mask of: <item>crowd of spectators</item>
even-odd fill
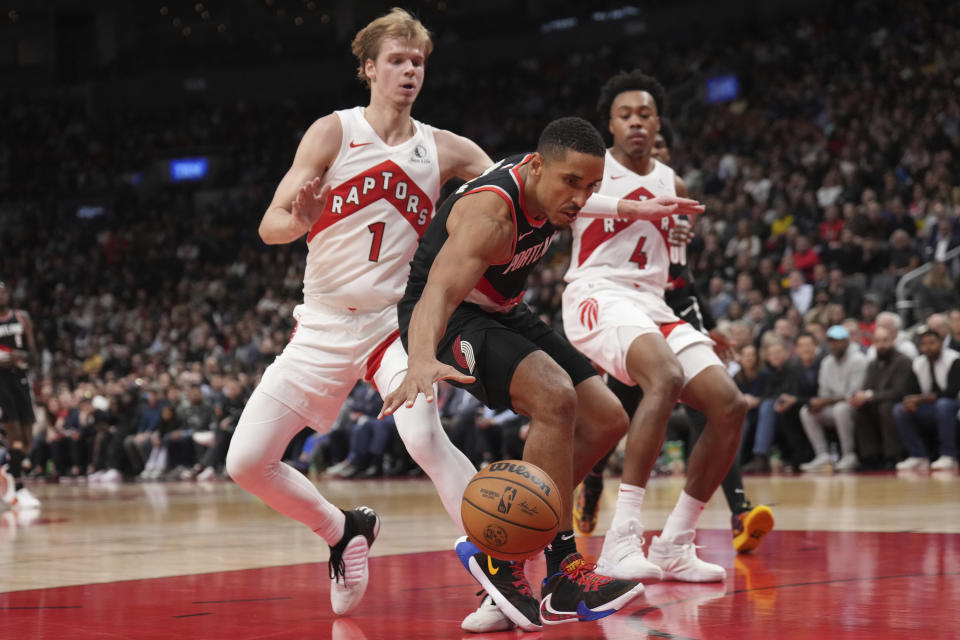
[[[709,212],[696,220],[689,260],[703,298],[738,351],[731,370],[752,404],[742,452],[748,470],[765,471],[777,460],[793,469],[881,467],[943,455],[956,457],[956,396],[949,353],[960,346],[959,262],[950,254],[960,243],[960,6],[932,1],[907,4],[843,3],[815,17],[692,43],[665,44],[654,37],[556,57],[525,53],[521,65],[496,64],[482,80],[453,72],[432,76],[414,116],[473,138],[494,157],[532,147],[544,121],[573,113],[596,119],[592,104],[603,78],[620,69],[643,67],[671,89],[675,168]],[[33,373],[38,412],[33,452],[34,473],[97,478],[217,477],[240,409],[264,369],[287,342],[301,286],[304,245],[264,247],[256,236],[257,222],[302,133],[317,113],[295,102],[133,112],[86,108],[68,97],[39,99],[7,92],[0,97],[10,133],[0,140],[0,275],[12,290],[14,307],[27,309],[34,319],[40,356]],[[286,457],[306,470],[312,461],[343,477],[415,473],[391,424],[376,420],[370,388],[359,387],[336,425],[311,425],[331,434],[296,438]],[[485,412],[457,389],[441,397],[444,424],[475,463],[519,454],[525,432],[522,418]],[[200,148],[225,159],[212,184],[143,186],[136,175],[150,162]],[[525,301],[558,328],[567,242],[562,237],[531,281]],[[690,79],[718,71],[737,73],[743,94],[732,102],[709,105],[688,92]],[[77,198],[110,196],[103,216],[77,217]],[[901,276],[930,261],[931,269],[906,287],[906,304],[899,307],[894,293]],[[900,324],[930,327],[914,342]],[[836,431],[839,448],[833,456],[829,437]]]

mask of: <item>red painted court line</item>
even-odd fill
[[[814,638],[894,638],[955,639],[960,621],[960,534],[773,532],[753,556],[734,556],[727,531],[704,531],[699,537],[704,558],[727,566],[729,579],[723,584],[662,583],[648,586],[646,595],[621,612],[600,621],[543,628],[543,638],[666,638],[704,640],[718,638],[794,640]],[[257,639],[329,638],[339,640],[475,638],[537,638],[520,632],[473,635],[460,632],[460,619],[477,605],[476,588],[451,551],[382,557],[371,559],[371,583],[363,605],[349,618],[337,618],[331,614],[326,564],[319,563],[6,593],[0,595],[0,638],[75,639],[160,638]],[[543,576],[543,562],[530,562],[529,575],[536,588]],[[579,540],[586,553],[598,554],[602,538]]]

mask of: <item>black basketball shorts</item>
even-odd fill
[[[452,314],[445,333],[438,344],[437,356],[438,360],[476,378],[474,383],[468,385],[454,384],[464,388],[486,405],[496,410],[513,409],[510,396],[510,385],[515,369],[524,358],[534,351],[543,350],[571,376],[574,386],[598,373],[589,361],[562,336],[543,322],[524,304],[519,304],[506,313],[490,313],[471,303],[461,303]],[[413,305],[402,305],[398,307],[401,338],[406,349],[408,345],[408,328]]]
[[[24,425],[32,426],[35,419],[31,392],[25,374],[20,371],[0,371],[0,422],[16,421]]]

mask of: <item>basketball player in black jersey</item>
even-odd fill
[[[774,520],[769,507],[762,505],[753,506],[745,495],[739,461],[735,459],[721,485],[732,515],[733,546],[741,554],[755,549],[773,526]],[[707,332],[714,341],[719,355],[726,361],[731,356],[731,349],[725,337],[716,328],[716,323],[708,304],[704,304],[696,288],[687,260],[670,264],[670,288],[665,291],[665,300],[677,316],[698,330]],[[599,499],[603,490],[602,476],[610,453],[597,463],[577,489],[574,499],[574,522],[578,531],[585,535],[591,534],[596,525]],[[621,402],[629,416],[634,414],[642,396],[640,386],[627,386],[610,375],[607,384]],[[652,155],[662,163],[669,165],[674,136],[673,130],[666,118],[661,118],[659,131],[654,142]],[[684,407],[694,441],[705,430],[706,416],[690,407]],[[689,233],[682,231],[671,237],[671,244],[683,245],[690,241]]]
[[[39,507],[40,503],[23,485],[21,478],[25,456],[29,449],[35,419],[27,372],[36,351],[31,320],[26,311],[13,309],[10,305],[10,294],[5,283],[0,282],[0,407],[2,424],[5,431],[9,462],[0,469],[0,499],[9,506],[22,509]]]
[[[501,161],[481,176],[467,183],[443,205],[425,234],[411,264],[411,273],[404,297],[398,305],[401,337],[409,354],[409,368],[402,384],[384,400],[385,415],[404,405],[410,406],[421,392],[431,402],[434,382],[445,379],[464,387],[492,408],[510,408],[532,419],[523,458],[545,470],[556,483],[563,501],[561,530],[546,551],[547,573],[539,603],[532,595],[521,564],[492,560],[463,538],[456,544],[459,557],[505,615],[524,630],[535,630],[543,624],[592,620],[613,613],[644,590],[639,582],[599,577],[576,551],[571,522],[571,495],[574,484],[627,429],[628,417],[587,360],[562,337],[538,319],[521,301],[527,276],[547,250],[556,230],[568,227],[602,179],[605,148],[596,128],[580,118],[566,118],[549,123],[540,137],[537,152]]]

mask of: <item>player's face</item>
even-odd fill
[[[656,103],[652,96],[647,91],[633,90],[618,94],[611,105],[609,129],[614,139],[614,146],[619,148],[628,155],[650,154],[660,126]]]
[[[540,208],[553,225],[560,228],[568,227],[574,220],[586,201],[599,187],[602,181],[604,162],[603,157],[567,150],[564,155],[548,159],[538,155],[535,159],[531,170],[537,177],[536,197]]]
[[[670,151],[663,136],[659,132],[655,138],[651,153],[652,157],[665,164],[670,164]]]
[[[382,43],[376,60],[366,60],[365,71],[371,82],[371,90],[393,102],[405,105],[413,104],[423,84],[425,68],[425,57],[421,48],[410,42],[387,37]]]

